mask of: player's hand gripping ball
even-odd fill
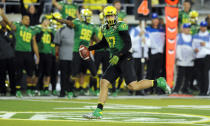
[[[80,55],[83,60],[87,60],[90,59],[90,52],[86,46],[82,45],[80,45],[79,52]]]

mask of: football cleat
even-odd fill
[[[17,91],[16,93],[16,97],[21,98],[23,97],[21,91]]]
[[[160,77],[156,79],[157,83],[157,87],[161,88],[166,94],[171,94],[171,89],[168,85],[165,79],[166,78]]]
[[[29,88],[26,92],[28,97],[29,96],[32,97],[33,95],[32,96],[32,92]]]
[[[68,92],[67,95],[68,99],[72,99],[73,97],[73,93],[72,92]]]
[[[97,108],[94,110],[94,112],[87,114],[83,115],[83,118],[90,119],[102,119],[103,114],[101,109]]]

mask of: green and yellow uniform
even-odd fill
[[[36,38],[39,50],[39,53],[50,54],[52,53],[52,49],[51,45],[53,41],[54,34],[54,30],[50,28],[45,29],[39,25],[37,26],[36,26],[35,30]]]
[[[87,24],[84,22],[82,22],[78,19],[77,19],[73,20],[73,21],[75,33],[74,42],[75,40],[74,45],[73,53],[74,52],[78,52],[80,45],[83,45],[88,47],[90,44],[90,42],[92,38],[96,31],[96,29],[94,25],[92,24]]]
[[[16,45],[15,50],[17,51],[26,52],[30,52],[32,51],[31,44],[33,37],[35,33],[32,27],[28,26],[30,27],[27,27],[24,25],[20,23],[16,22],[14,24],[16,27],[15,38],[16,36]]]
[[[118,21],[123,21],[126,16],[127,16],[125,12],[121,11],[118,13]]]
[[[188,12],[184,12],[183,10],[179,12],[179,17],[178,15],[179,21],[179,23],[182,24],[186,23],[190,23],[190,18],[189,13],[191,12],[186,13]]]
[[[96,28],[96,34],[99,40],[102,40],[103,35],[102,32],[101,26],[95,26]],[[94,50],[97,52],[104,51],[104,49],[100,49],[98,50]],[[95,44],[94,42],[93,44]]]
[[[62,7],[61,11],[60,12],[62,16],[63,19],[65,19],[69,16],[71,16],[73,18],[77,18],[77,14],[78,6],[74,3],[70,4],[62,2],[59,2],[59,3]]]
[[[109,45],[110,51],[110,52],[112,55],[116,55],[121,51],[124,46],[124,43],[122,39],[119,34],[119,31],[127,31],[128,29],[128,25],[126,23],[122,22],[117,22],[116,26],[112,27],[111,26],[108,30],[106,25],[105,24],[102,28],[102,32],[105,38]]]
[[[194,24],[192,25],[191,26],[191,32],[190,30],[191,35],[193,35],[197,33],[198,33],[199,29],[199,25],[195,24]]]

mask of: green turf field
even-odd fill
[[[147,98],[142,97],[140,98],[131,98],[123,97],[115,99],[109,99],[104,109],[104,118],[101,120],[91,120],[83,119],[82,116],[83,114],[91,112],[91,109],[95,108],[98,99],[92,99],[83,97],[83,99],[75,99],[71,100],[65,99],[46,99],[48,98],[34,99],[30,98],[26,99],[12,99],[0,98],[0,126],[210,126],[210,99],[206,98],[185,98],[187,99],[179,98],[155,98],[157,97]]]

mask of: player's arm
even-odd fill
[[[72,20],[60,19],[58,19],[54,17],[52,18],[61,23],[64,23],[70,27],[72,27],[73,29],[74,25],[74,24]]]
[[[60,60],[59,59],[59,53],[61,41],[61,29],[64,29],[62,28],[58,30],[55,34],[54,40],[53,40],[55,44],[55,51],[56,61]]]
[[[37,64],[39,64],[39,58],[40,60],[39,54],[38,47],[36,39],[36,36],[34,34],[33,39],[33,43],[32,41],[33,45],[32,43],[33,47],[33,50],[37,58],[36,63]]]
[[[52,0],[52,4],[60,11],[62,10],[62,6],[55,0]]]
[[[92,46],[89,46],[88,50],[91,51],[91,50],[95,50],[103,48],[108,48],[109,46],[104,36],[103,36],[102,40],[96,44]]]
[[[11,29],[15,31],[16,30],[16,26],[11,22],[9,21],[4,12],[3,8],[0,8],[0,14],[2,18],[6,23],[8,25],[12,28]]]
[[[124,31],[119,31],[119,34],[122,39],[124,43],[124,47],[122,49],[117,55],[118,57],[119,55],[119,57],[124,55],[124,54],[128,53],[131,47],[131,40],[128,30]]]
[[[21,4],[20,10],[21,8],[21,14],[24,15],[29,14],[26,12],[28,12],[24,5],[24,4],[23,0],[20,0],[20,6]]]
[[[100,42],[100,40],[95,33],[94,34],[91,39],[91,45],[93,45],[93,42],[97,42],[96,43]]]
[[[80,18],[80,15],[78,9],[76,13],[77,14],[77,18],[81,19]]]
[[[44,0],[41,0],[40,3],[39,8],[38,6],[37,14],[40,15],[42,14],[44,7]]]

